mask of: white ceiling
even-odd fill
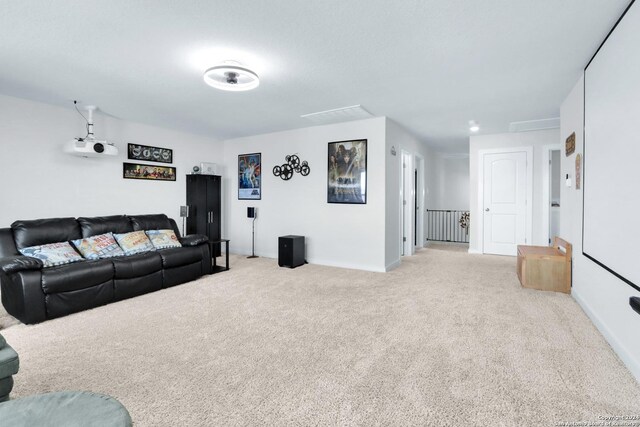
[[[593,53],[625,8],[629,0],[321,0],[223,1],[201,0],[7,0],[0,2],[0,93],[71,107],[71,99],[98,105],[103,111],[117,117],[224,139],[308,126],[301,114],[360,104],[374,115],[389,117],[438,150],[452,152],[466,151],[468,144],[468,120],[478,120],[482,133],[506,132],[510,122],[558,117],[559,107]],[[201,79],[203,70],[224,59],[235,59],[255,68],[261,78],[260,88],[242,93],[221,92],[205,85]],[[237,51],[233,58],[223,51]]]

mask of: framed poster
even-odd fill
[[[366,204],[367,176],[367,139],[355,140],[332,142],[328,143],[328,168],[327,203],[359,204]]]
[[[133,160],[150,161],[164,163],[173,163],[173,150],[165,148],[133,144],[128,144],[128,159]]]
[[[242,154],[238,156],[238,200],[261,200],[261,153],[253,153],[251,154]]]
[[[132,163],[125,163],[123,165],[123,179],[137,179],[163,181],[176,181],[176,168],[174,167],[163,166]]]

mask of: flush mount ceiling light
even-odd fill
[[[203,77],[206,84],[217,89],[228,91],[246,91],[251,90],[259,86],[259,78],[257,74],[250,69],[234,61],[225,61],[223,64],[209,68],[204,73]]]
[[[469,130],[474,133],[479,131],[480,129],[480,128],[477,122],[473,120],[472,120],[470,121],[469,122]]]

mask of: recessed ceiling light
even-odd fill
[[[479,131],[480,129],[480,128],[477,122],[473,120],[472,120],[470,121],[469,122],[469,130],[474,133]]]
[[[205,83],[217,89],[228,91],[247,91],[259,87],[259,77],[254,71],[234,61],[225,61],[223,64],[212,67],[205,71],[203,77]]]

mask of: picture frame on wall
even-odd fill
[[[128,163],[124,162],[123,165],[123,179],[135,179],[161,181],[176,181],[176,167],[154,165],[150,164]]]
[[[251,153],[238,155],[238,200],[261,200],[261,184],[262,180],[261,169],[261,153]]]
[[[148,161],[164,163],[173,163],[173,150],[166,148],[149,146],[129,143],[128,146],[128,159],[131,160]]]
[[[328,166],[327,189],[327,203],[350,204],[367,204],[367,139],[360,139],[358,140],[351,140],[331,142],[328,145]]]
[[[575,151],[576,134],[574,132],[566,139],[565,144],[565,154],[567,157],[574,153]]]

